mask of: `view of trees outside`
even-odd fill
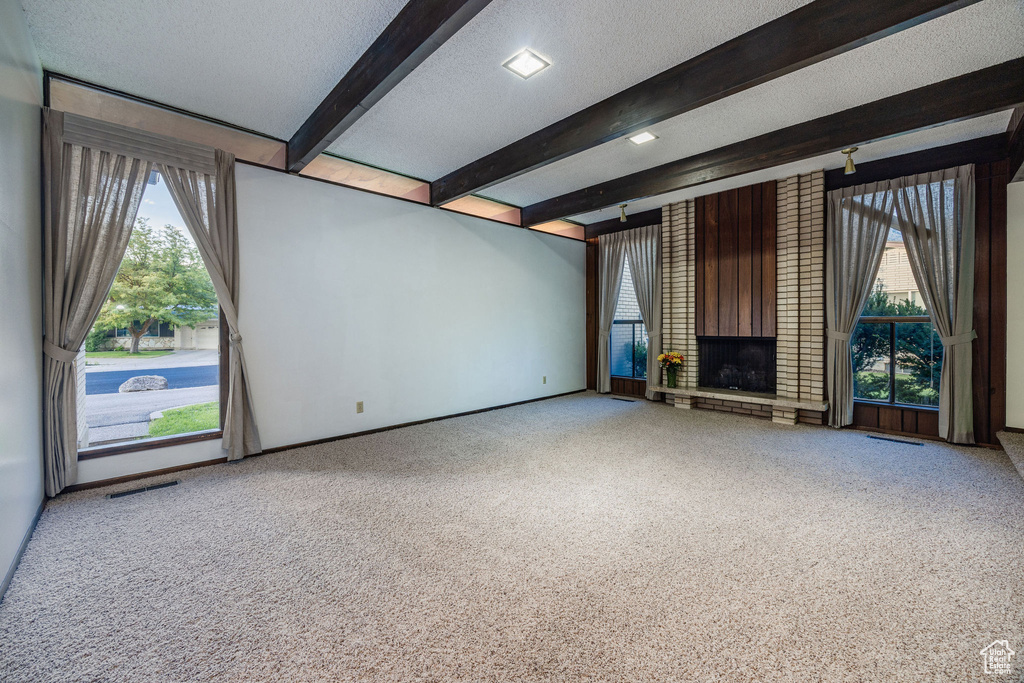
[[[218,315],[218,304],[212,283],[196,247],[187,232],[170,225],[159,228],[150,227],[148,217],[139,217],[133,230],[126,252],[111,289],[109,297],[94,326],[94,330],[108,330],[127,329],[131,336],[128,354],[138,354],[140,339],[154,323],[168,323],[178,327],[193,327]]]
[[[219,307],[214,287],[196,246],[159,174],[154,173],[147,185],[128,246],[105,303],[86,342],[84,363],[79,359],[79,448],[215,429],[220,427],[219,386]]]
[[[640,378],[646,378],[648,342],[647,330],[642,322],[618,322],[612,325],[610,355],[611,375]],[[641,317],[627,259],[624,264],[623,274],[614,319],[616,321],[640,321]]]
[[[860,322],[851,341],[854,376],[854,394],[856,398],[915,405],[938,406],[943,349],[938,335],[930,322],[898,322],[894,323]],[[862,312],[862,317],[884,316],[889,317],[928,316],[910,268],[901,234],[894,229],[890,234],[876,284]],[[890,393],[890,367],[895,362],[895,396]],[[895,331],[895,344],[893,348],[891,336]]]

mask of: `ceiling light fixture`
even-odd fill
[[[510,71],[523,79],[527,79],[548,67],[550,63],[529,49],[523,49],[504,63],[503,66]]]
[[[844,173],[846,175],[850,175],[856,173],[856,168],[851,155],[859,149],[856,145],[852,147],[841,150],[841,153],[846,154],[847,156]]]
[[[625,210],[628,204],[619,204],[620,212],[620,222],[627,223],[627,216]]]
[[[627,138],[629,141],[636,145],[640,145],[659,138],[655,135],[647,131],[642,132]]]

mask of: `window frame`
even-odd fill
[[[610,377],[642,381],[646,381],[646,377],[638,377],[635,375],[636,367],[636,344],[637,340],[636,333],[636,325],[644,325],[643,319],[614,319],[612,327],[613,331],[616,324],[624,325],[629,324],[632,328],[631,363],[630,365],[634,374],[630,375],[624,375],[610,374]],[[611,337],[614,335],[609,335],[609,364],[611,367]]]
[[[218,370],[220,427],[216,429],[162,437],[156,437],[100,446],[79,449],[77,460],[82,461],[111,456],[156,449],[222,438],[228,398],[229,366],[229,358],[230,354],[229,341],[230,332],[222,308],[218,309],[219,324],[219,351]]]
[[[895,360],[896,342],[895,325],[901,323],[928,323],[934,325],[930,315],[925,316],[860,316],[857,321],[857,327],[862,323],[875,324],[889,324],[889,401],[854,397],[854,402],[879,406],[887,406],[926,411],[938,411],[940,407],[896,402],[896,364]],[[852,359],[853,348],[851,344],[850,354]],[[856,325],[853,332],[856,333]]]

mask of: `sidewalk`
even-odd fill
[[[118,439],[135,438],[148,435],[149,417],[150,413],[177,407],[215,401],[219,399],[219,386],[214,386],[159,391],[89,395],[87,399],[86,408],[86,421],[89,426],[89,437],[91,444]]]
[[[129,358],[86,358],[86,373],[121,370],[144,370],[177,367],[184,367],[210,365],[218,364],[219,355],[218,350],[179,350],[163,356],[155,357]],[[159,374],[157,373],[143,373],[147,374]]]

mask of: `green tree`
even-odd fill
[[[887,358],[889,354],[889,328],[887,324],[860,323],[857,327],[851,344],[853,356],[853,368],[855,373],[866,371],[877,362],[879,358]],[[881,281],[879,281],[870,295],[861,313],[861,317],[874,316],[892,316],[897,315],[897,305],[891,302],[885,292]]]
[[[929,405],[936,405],[938,400],[938,383],[942,362],[942,346],[931,324],[925,323],[897,323],[895,361],[900,369],[909,372],[909,377],[902,373],[897,375],[896,402]],[[859,323],[852,341],[853,366],[855,374],[855,395],[859,397],[885,400],[889,399],[889,378],[869,371],[879,359],[889,362],[889,323]],[[880,280],[868,299],[861,316],[928,316],[926,308],[906,299],[896,302],[891,301],[884,291],[883,284]]]
[[[111,289],[108,300],[103,307],[95,325],[96,329],[112,329],[127,328],[132,338],[129,353],[139,353],[139,340],[154,324],[161,323],[190,327],[216,316],[218,308],[214,288],[196,247],[181,231],[170,225],[160,228],[152,228],[144,217],[136,221],[126,252]]]
[[[647,358],[648,346],[646,341],[641,340],[633,344],[633,376],[637,378],[646,378],[647,368]]]

